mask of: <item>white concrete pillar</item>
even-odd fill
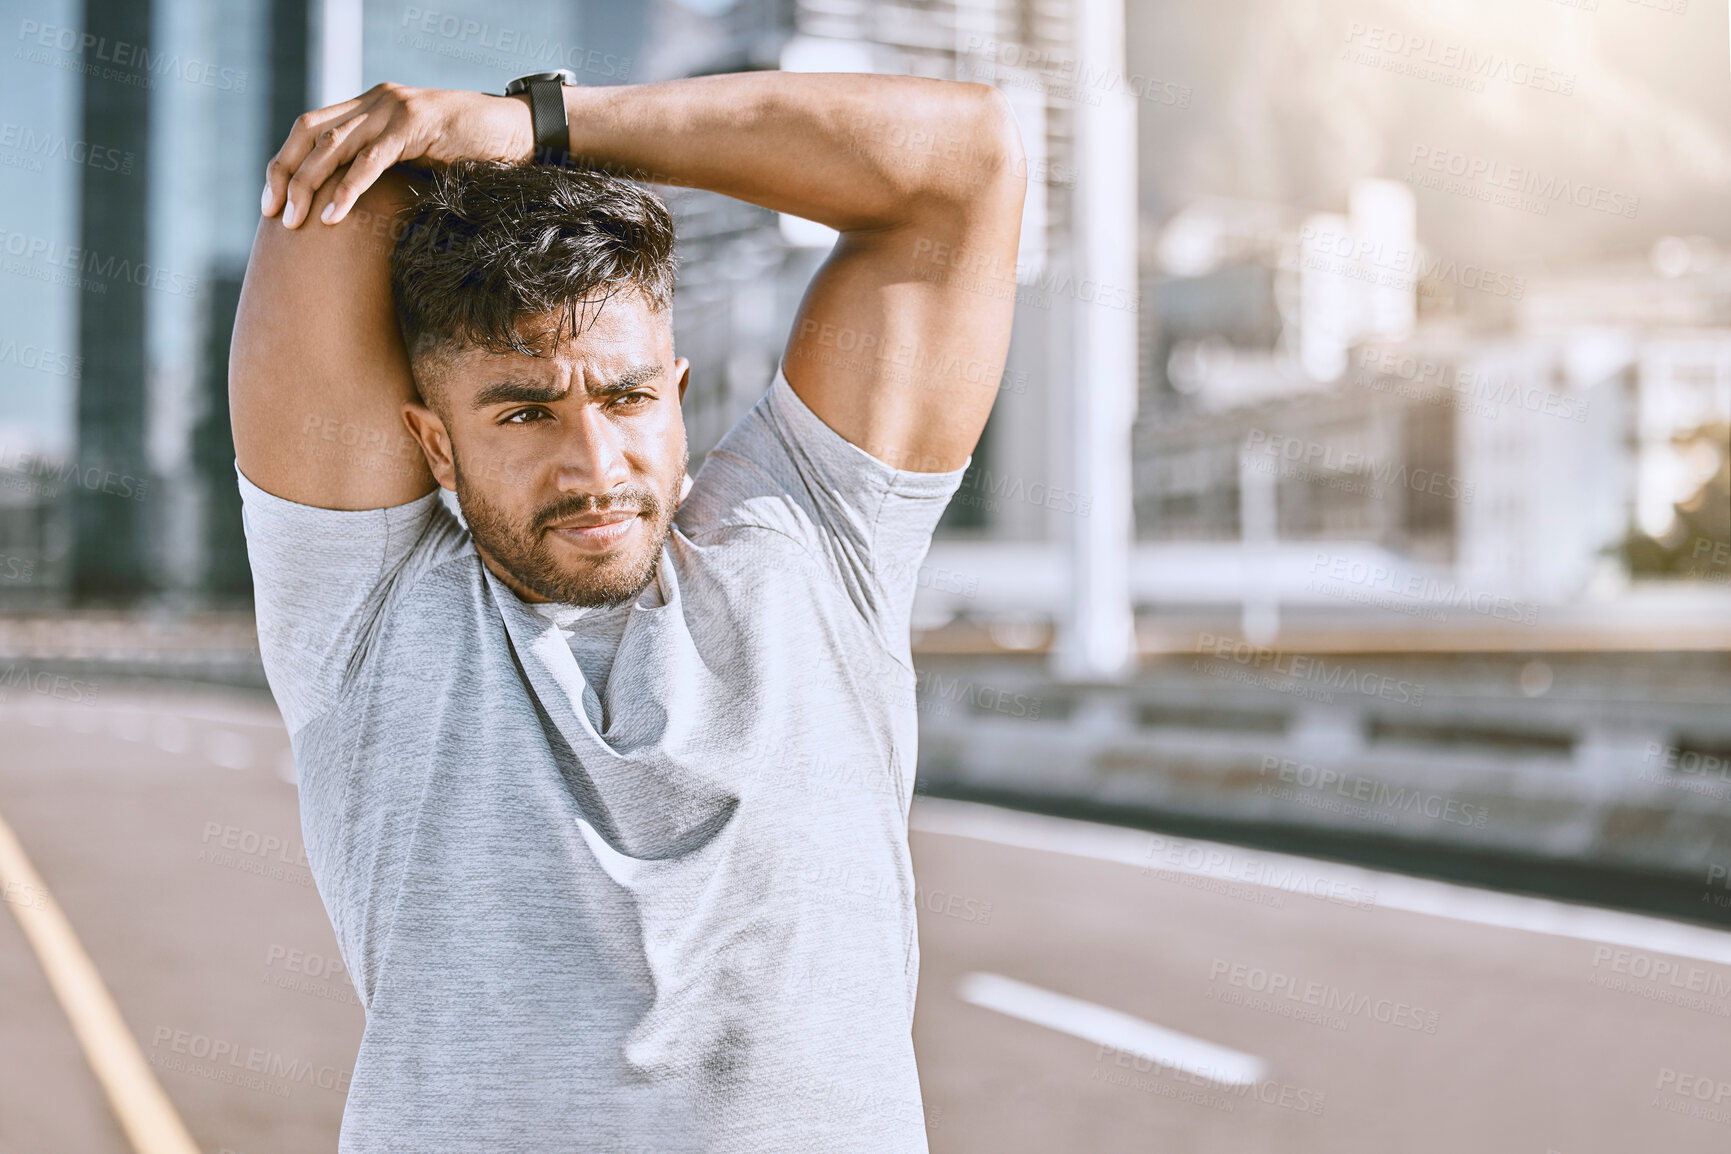
[[[363,92],[363,9],[362,0],[318,0],[318,63],[314,90],[316,107],[324,107],[353,98]]]
[[[1135,671],[1134,625],[1129,590],[1129,561],[1132,542],[1131,428],[1138,400],[1137,347],[1138,224],[1136,103],[1127,81],[1124,0],[1078,0],[1074,7],[1077,99],[1073,111],[1077,178],[1073,205],[1074,278],[1068,293],[1074,317],[1067,430],[1068,487],[1088,503],[1087,515],[1068,516],[1071,582],[1068,614],[1059,626],[1053,670],[1061,679],[1117,682]]]

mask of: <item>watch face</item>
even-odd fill
[[[527,74],[516,78],[509,82],[505,89],[505,96],[515,95],[526,91],[531,83],[542,81],[554,81],[566,86],[578,86],[578,80],[575,73],[568,68]]]

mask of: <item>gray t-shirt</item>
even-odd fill
[[[961,475],[899,472],[845,441],[805,407],[781,376],[709,455],[677,514],[654,584],[626,610],[610,668],[593,688],[559,625],[523,603],[482,566],[460,521],[434,493],[398,508],[334,512],[285,502],[240,479],[264,666],[294,742],[307,856],[368,1018],[347,1101],[340,1150],[362,1152],[923,1152],[926,1126],[910,1037],[919,957],[906,825],[917,738],[908,627],[918,564]]]
[[[603,731],[607,723],[601,700],[615,655],[635,606],[601,607],[583,607],[559,603],[538,603],[530,606],[539,614],[554,624],[571,649],[584,681],[583,706],[593,728]],[[645,593],[655,592],[652,585]]]

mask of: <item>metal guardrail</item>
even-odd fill
[[[1300,839],[1311,854],[1335,845],[1375,853],[1380,864],[1440,859],[1521,862],[1523,869],[1640,877],[1688,901],[1671,904],[1705,920],[1731,923],[1731,888],[1713,886],[1731,861],[1731,654],[1682,651],[1633,659],[1625,653],[1280,652],[1199,654],[1191,650],[1145,659],[1139,675],[1125,685],[1068,686],[1049,677],[1042,658],[927,654],[919,663],[920,781],[931,792],[1009,800],[1044,809],[1082,809],[1128,823],[1203,823],[1214,837]]]

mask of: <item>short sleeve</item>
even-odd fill
[[[680,510],[679,525],[688,535],[731,525],[752,525],[778,531],[801,543],[840,581],[864,618],[894,654],[907,662],[909,624],[920,568],[941,515],[961,483],[967,465],[950,473],[923,473],[896,469],[863,451],[826,425],[796,394],[779,368],[769,389],[709,454]]]
[[[365,655],[376,626],[391,602],[429,567],[468,548],[467,533],[439,497],[439,489],[403,506],[358,511],[329,510],[295,503],[263,491],[242,475],[236,465],[248,554],[253,577],[259,647],[267,679],[291,735],[335,705],[348,674]]]

